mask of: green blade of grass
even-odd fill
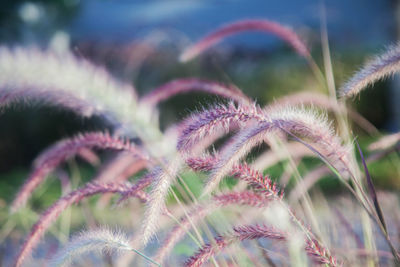
[[[371,177],[369,173],[367,165],[361,149],[356,139],[355,141],[356,145],[361,158],[366,177],[368,187],[370,195],[370,196],[373,201],[374,206],[380,221],[386,233],[387,233],[387,228],[383,214],[377,197],[375,188],[372,181]]]

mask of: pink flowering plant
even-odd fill
[[[397,150],[400,139],[399,133],[381,137],[369,146],[368,158],[364,155],[351,128],[353,121],[367,129],[373,127],[345,101],[381,79],[400,71],[400,48],[395,46],[368,63],[336,91],[329,62],[322,71],[314,60],[308,46],[292,29],[272,21],[260,19],[238,21],[219,28],[183,51],[179,59],[182,64],[198,57],[228,37],[249,31],[271,34],[285,42],[303,61],[324,93],[306,91],[285,96],[264,106],[260,105],[235,85],[197,78],[177,78],[140,97],[132,84],[119,81],[102,68],[69,52],[61,54],[47,50],[23,47],[0,47],[0,106],[5,112],[8,106],[35,103],[66,109],[84,117],[98,116],[113,127],[110,131],[83,132],[57,142],[38,155],[25,182],[15,194],[14,200],[9,205],[9,217],[3,227],[13,222],[16,214],[26,214],[33,194],[67,162],[78,156],[93,162],[97,169],[96,175],[87,183],[74,184],[65,176],[62,185],[63,194],[50,206],[38,212],[35,220],[14,252],[13,267],[47,263],[50,267],[84,263],[85,254],[96,252],[99,256],[93,256],[118,266],[246,266],[318,266],[390,266],[400,264],[398,233],[396,215],[385,213],[380,201],[382,194],[376,191],[368,167],[371,162],[381,160]],[[80,234],[65,242],[58,242],[56,252],[40,257],[34,253],[46,240],[46,234],[56,231],[54,227],[59,218],[74,205],[84,210],[91,203],[103,212],[114,216],[118,211],[131,221],[125,231],[115,230],[116,225],[98,227],[87,218]],[[158,104],[176,95],[195,91],[216,95],[220,101],[196,111],[186,118],[161,131],[158,120]],[[346,197],[333,201],[321,193],[311,194],[313,186],[327,175],[334,176],[346,189]],[[300,172],[302,160],[309,157],[318,159],[319,164],[313,169]],[[111,160],[101,164],[97,154],[98,150],[113,151]],[[280,179],[268,172],[282,162],[285,167]],[[200,181],[195,188],[188,178]],[[324,52],[329,54],[328,48],[323,46]],[[292,177],[291,186],[285,187]],[[354,211],[350,219],[349,210]],[[96,202],[88,202],[93,197]]]

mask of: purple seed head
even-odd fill
[[[236,107],[232,102],[228,105],[219,105],[199,113],[191,116],[191,118],[187,119],[185,123],[185,127],[182,134],[179,138],[177,148],[182,151],[188,151],[197,143],[206,136],[210,136],[222,131],[228,131],[232,124],[244,125],[247,122],[253,119],[255,120],[259,120],[263,119],[260,108],[255,105],[239,105]]]

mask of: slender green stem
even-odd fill
[[[162,267],[162,265],[156,262],[149,257],[137,250],[133,248],[130,248],[131,251],[133,251],[144,258],[148,261],[155,265],[160,266],[158,267]]]

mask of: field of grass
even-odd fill
[[[10,126],[2,132],[1,146],[13,152],[0,151],[5,163],[1,163],[0,186],[0,262],[6,266],[72,265],[83,266],[197,266],[204,265],[227,266],[394,266],[400,263],[399,246],[400,207],[398,197],[400,188],[398,151],[400,135],[383,133],[388,110],[380,107],[384,100],[387,86],[382,80],[400,70],[400,47],[394,47],[364,65],[353,77],[347,78],[363,61],[361,55],[342,53],[346,61],[331,55],[324,35],[320,46],[312,51],[293,30],[276,22],[261,19],[239,21],[223,26],[183,51],[156,50],[140,45],[129,55],[125,49],[92,52],[90,46],[80,51],[88,57],[68,52],[57,52],[47,49],[1,46],[0,51],[0,105],[4,114],[0,121]],[[226,37],[248,31],[259,31],[274,35],[287,46],[276,54],[259,51],[226,52],[212,48]],[[141,64],[126,65],[131,59],[147,52]],[[102,59],[106,67],[99,66]]]

